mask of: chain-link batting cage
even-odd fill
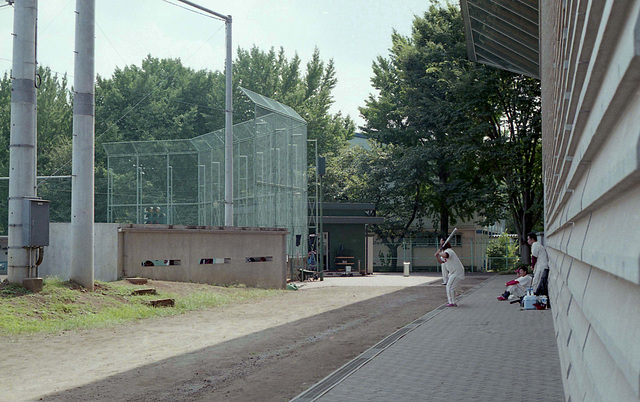
[[[103,145],[107,154],[108,179],[107,221],[119,223],[153,223],[183,225],[224,226],[225,165],[224,128],[190,139],[107,143]],[[294,255],[296,234],[303,239],[308,238],[307,213],[307,124],[292,108],[248,90],[240,88],[250,106],[247,120],[233,126],[233,163],[234,167],[233,184],[234,226],[287,228],[290,233],[287,247],[289,255]]]

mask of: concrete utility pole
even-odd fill
[[[20,283],[29,276],[29,269],[32,251],[26,247],[23,237],[23,199],[36,197],[36,145],[37,138],[36,103],[36,42],[37,0],[21,0],[14,3],[14,31],[13,47],[11,109],[10,150],[8,237],[8,280],[13,283]]]
[[[226,35],[226,56],[225,71],[226,83],[225,106],[225,226],[234,226],[233,217],[233,140],[233,114],[232,91],[232,17],[229,15],[226,16],[206,8],[187,0],[177,0],[183,3],[215,16],[225,21]]]
[[[226,33],[226,72],[225,119],[225,226],[234,226],[233,215],[234,215],[233,196],[233,178],[234,174],[233,163],[233,116],[232,93],[232,20],[230,15],[225,21]]]
[[[89,290],[94,290],[94,123],[95,97],[94,93],[95,71],[95,0],[76,0],[75,50],[74,71],[73,132],[72,188],[71,219],[71,278]]]

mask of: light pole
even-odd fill
[[[319,178],[319,203],[318,226],[319,235],[318,242],[318,265],[320,276],[320,280],[323,281],[324,261],[324,247],[323,224],[323,190],[322,179],[325,174],[326,166],[326,162],[325,157],[318,157],[317,164],[317,170]]]
[[[10,155],[8,211],[8,280],[13,283],[20,283],[30,277],[30,267],[33,254],[25,241],[23,231],[24,223],[23,209],[25,199],[36,198],[36,183],[37,147],[36,122],[37,118],[36,107],[36,36],[37,0],[18,1],[14,6],[13,57],[11,75],[11,120],[9,153]]]
[[[225,21],[226,33],[226,56],[225,71],[226,83],[225,106],[225,202],[225,226],[234,226],[233,219],[233,115],[232,92],[232,17],[229,15],[224,15],[211,10],[187,0],[177,0],[183,3],[215,16]]]

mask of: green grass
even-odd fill
[[[89,292],[71,282],[64,282],[56,278],[46,278],[42,292],[34,294],[19,285],[4,283],[0,284],[0,335],[15,335],[41,333],[53,334],[71,330],[109,327],[135,320],[180,314],[190,311],[206,309],[268,297],[285,292],[281,290],[270,290],[241,287],[220,287],[203,285],[201,290],[182,295],[160,292],[156,295],[131,296],[131,291],[145,286],[121,283],[110,283],[96,282],[95,291]],[[149,305],[150,300],[175,298],[175,307],[163,308],[156,308]]]

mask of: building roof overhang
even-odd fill
[[[468,58],[474,61],[494,67],[535,78],[540,78],[539,52],[539,0],[460,0],[460,4],[465,28]]]

